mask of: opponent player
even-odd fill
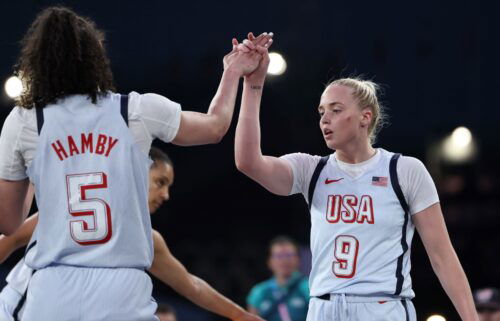
[[[204,281],[189,273],[186,269],[170,252],[164,239],[159,232],[153,230],[154,257],[152,266],[148,269],[153,275],[193,302],[201,307],[232,320],[245,321],[258,321],[263,319],[246,312],[240,307],[220,294]],[[24,296],[33,271],[25,265],[23,258],[7,276],[7,284],[0,293],[0,320],[4,321],[15,320],[20,320],[23,312]],[[168,156],[158,148],[152,147],[149,155],[153,161],[149,174],[149,195],[148,202],[151,214],[155,212],[163,202],[169,200],[169,189],[172,185],[174,180],[174,173],[173,164]],[[20,228],[13,234],[9,236],[0,235],[0,263],[4,261],[13,251],[28,244],[38,221],[38,214],[34,214],[26,220]]]
[[[256,53],[242,53],[235,49],[224,58],[224,70],[219,88],[207,113],[181,112],[179,105],[159,95],[131,93],[128,97],[115,94],[109,62],[103,44],[103,36],[92,21],[65,8],[53,7],[40,12],[23,39],[18,68],[26,89],[4,124],[0,141],[0,232],[10,234],[20,226],[24,219],[22,210],[29,179],[33,183],[40,215],[35,239],[26,256],[26,264],[37,271],[30,281],[23,320],[155,320],[156,304],[150,299],[152,284],[144,270],[151,265],[153,257],[152,231],[147,205],[148,149],[153,138],[182,145],[218,143],[229,127],[240,77],[254,70],[262,57]],[[268,44],[270,36],[263,36],[263,41]]]
[[[262,155],[260,144],[259,110],[268,59],[264,48],[256,47],[248,41],[238,46],[244,51],[257,50],[264,55],[263,62],[256,71],[245,77],[243,94],[235,141],[235,161],[238,169],[273,193],[280,195],[302,193],[309,205],[311,214],[311,235],[312,267],[310,278],[311,298],[307,321],[336,320],[416,320],[416,314],[410,299],[414,296],[410,276],[410,246],[415,227],[420,234],[434,270],[446,292],[463,320],[477,320],[469,284],[448,236],[434,183],[423,164],[415,158],[405,157],[371,146],[383,115],[375,92],[377,87],[373,82],[350,78],[337,80],[328,85],[322,94],[318,109],[320,117],[319,125],[327,146],[336,152],[326,158],[299,153],[286,155],[280,158]]]

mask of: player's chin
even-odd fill
[[[334,150],[338,149],[337,148],[337,145],[334,140],[330,139],[325,139],[325,142],[328,148]]]

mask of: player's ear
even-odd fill
[[[366,107],[362,109],[361,114],[361,127],[363,128],[368,127],[371,123],[373,117],[373,113],[371,109],[368,107]]]

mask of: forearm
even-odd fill
[[[218,292],[203,280],[191,274],[191,276],[195,285],[194,290],[186,292],[184,295],[190,300],[201,307],[219,315],[226,317],[232,320],[234,320],[246,312],[239,306]]]
[[[14,251],[18,248],[17,244],[15,239],[14,239],[10,236],[0,235],[0,264],[4,262],[12,253]]]
[[[38,218],[38,212],[24,221],[20,228],[15,231],[16,232],[9,236],[0,235],[0,264],[4,261],[16,250],[22,247],[27,245],[30,239],[37,224]]]
[[[470,287],[467,278],[463,269],[455,252],[450,243],[450,248],[446,250],[446,254],[437,258],[431,260],[432,267],[438,278],[443,288],[452,302],[463,321],[479,320],[473,301]]]
[[[224,70],[218,89],[210,104],[207,114],[212,120],[215,134],[218,138],[222,138],[227,132],[230,126],[230,125],[234,111],[240,76],[237,72],[230,68],[225,70]]]
[[[235,141],[235,160],[238,168],[247,174],[251,174],[251,169],[257,166],[264,161],[261,149],[260,114],[260,108],[263,86],[256,84],[252,84],[245,81],[243,86],[243,90],[240,113],[236,130]]]
[[[28,187],[29,183],[27,179],[16,181],[9,181],[0,179],[0,233],[8,235],[12,234],[22,224],[27,214],[25,212],[26,202],[28,194]]]

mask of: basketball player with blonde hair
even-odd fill
[[[255,49],[265,57],[259,68],[245,77],[243,94],[235,141],[235,162],[239,170],[271,192],[278,195],[302,194],[310,207],[312,266],[310,285],[311,297],[307,321],[343,320],[411,320],[416,321],[416,313],[411,300],[414,296],[410,275],[410,247],[415,228],[421,237],[437,277],[463,320],[477,321],[478,317],[475,311],[470,288],[466,276],[450,241],[443,217],[436,188],[429,173],[420,160],[373,147],[373,142],[384,118],[377,96],[378,86],[373,82],[356,78],[344,78],[333,81],[324,90],[317,108],[319,115],[319,126],[326,144],[334,152],[326,157],[297,153],[276,157],[263,155],[260,146],[260,132],[259,111],[265,77],[269,60],[266,49],[252,44],[253,35],[249,35],[249,39],[238,45],[239,50],[247,52]]]

